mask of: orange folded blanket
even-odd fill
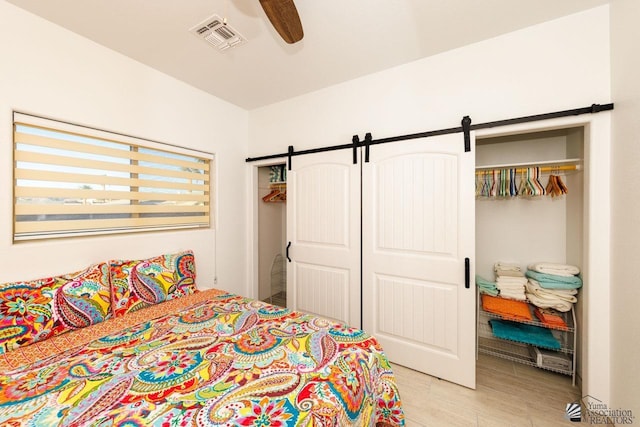
[[[551,310],[546,309],[542,309],[537,307],[534,311],[535,316],[543,323],[548,326],[557,328],[562,329],[568,329],[567,325],[563,318],[558,314]]]
[[[532,320],[532,318],[528,304],[522,301],[511,300],[484,294],[482,294],[482,306],[485,311],[499,315],[506,319],[521,320]]]

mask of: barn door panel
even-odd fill
[[[287,230],[288,239],[291,244],[288,251],[291,262],[288,267],[288,307],[344,322],[355,327],[361,327],[360,262],[360,165],[355,164],[347,151],[334,151],[294,157],[291,169],[288,173]]]
[[[475,251],[474,188],[474,158],[472,152],[465,152],[461,134],[371,146],[370,162],[363,164],[363,328],[379,339],[391,361],[475,389],[475,290],[471,260]]]

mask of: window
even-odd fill
[[[14,112],[14,241],[59,237],[168,229],[210,227],[211,172],[213,155],[118,134]]]

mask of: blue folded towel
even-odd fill
[[[497,337],[503,339],[525,343],[541,347],[557,350],[561,348],[560,342],[555,338],[550,330],[542,327],[497,319],[491,319],[489,322],[492,328],[493,334]]]
[[[482,294],[483,293],[488,294],[493,296],[497,296],[499,294],[497,286],[495,282],[491,282],[485,279],[478,275],[476,275],[475,278],[476,284]]]
[[[582,287],[582,281],[580,277],[576,276],[561,276],[541,273],[531,270],[527,270],[525,274],[526,276],[535,280],[539,283],[541,287],[548,289],[576,289]]]

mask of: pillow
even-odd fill
[[[18,347],[25,346],[37,341],[41,341],[53,335],[55,328],[62,329],[62,324],[55,325],[54,318],[53,303],[55,291],[62,284],[56,283],[55,278],[51,277],[32,281],[7,283],[0,285],[0,352],[5,353]]]
[[[106,263],[91,266],[85,270],[75,273],[29,281],[7,283],[0,285],[0,353],[5,353],[16,348],[28,345],[68,331],[103,321],[111,316],[108,275],[108,267]]]
[[[109,275],[109,267],[107,263],[94,264],[83,271],[61,276],[55,279],[64,283],[56,292],[54,304],[55,314],[60,323],[69,329],[77,329],[99,323],[112,317]]]
[[[177,253],[163,255],[143,260],[115,260],[110,262],[111,301],[114,316],[119,317],[129,312],[196,292],[195,281],[195,267],[193,251],[185,251]]]

